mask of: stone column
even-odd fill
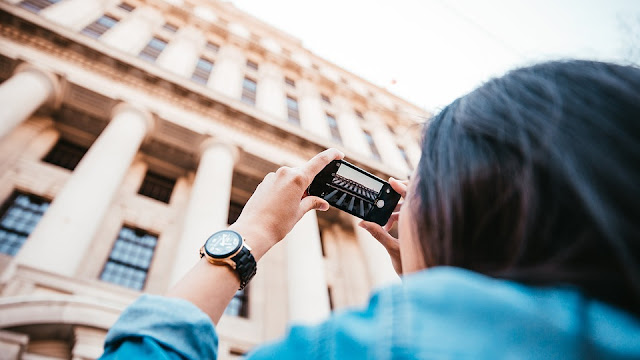
[[[137,8],[127,17],[123,19],[101,37],[101,41],[122,51],[135,54],[139,53],[150,40],[156,28],[160,26],[165,21],[163,16],[158,10],[146,6],[142,6]]]
[[[106,331],[105,330],[82,326],[74,326],[73,330],[74,334],[74,344],[72,350],[72,360],[96,359],[99,358],[104,351],[103,346],[106,335]]]
[[[389,255],[385,248],[367,231],[358,226],[360,219],[353,217],[353,225],[357,240],[362,251],[370,279],[371,289],[376,289],[395,282],[399,282],[399,277],[394,269]]]
[[[260,64],[259,73],[257,81],[259,85],[259,90],[256,95],[256,107],[273,116],[278,120],[283,121],[287,120],[287,114],[286,95],[284,85],[284,75],[280,66],[273,62],[265,62]]]
[[[52,5],[42,10],[39,14],[43,17],[51,20],[59,24],[67,27],[73,30],[78,31],[82,29],[104,14],[105,10],[109,5],[113,5],[115,1],[109,0],[65,0]]]
[[[365,138],[361,127],[359,121],[349,100],[343,96],[335,96],[334,101],[335,107],[337,110],[336,118],[344,146],[356,152],[370,156],[371,154],[370,148]]]
[[[0,85],[0,128],[0,139],[12,130],[19,124],[27,119],[39,108],[47,102],[55,103],[61,92],[59,82],[55,75],[37,68],[28,64],[22,64],[16,70],[15,74]]]
[[[312,78],[308,77],[304,77],[297,82],[299,107],[301,122],[301,126],[306,130],[316,135],[329,139],[331,139],[331,132],[325,116],[325,111],[321,101],[320,94]]]
[[[288,265],[288,274],[290,321],[298,323],[316,323],[325,319],[330,313],[330,309],[326,277],[316,213],[313,209],[307,213],[303,217],[286,237]]]
[[[211,78],[208,84],[211,88],[220,92],[234,99],[239,99],[242,92],[242,84],[245,71],[245,63],[246,59],[242,49],[238,46],[230,43],[221,47],[218,53]]]
[[[235,146],[213,138],[209,138],[202,143],[200,160],[184,217],[182,233],[178,247],[170,283],[173,284],[181,278],[198,260],[198,250],[210,235],[227,227],[227,222],[231,191],[233,171],[239,152]]]
[[[142,142],[153,126],[152,114],[123,103],[115,107],[111,121],[84,156],[63,188],[59,191],[54,200],[16,257],[16,263],[68,276],[74,276],[78,266],[87,250]]]
[[[157,60],[158,65],[181,76],[190,78],[194,71],[200,52],[206,41],[205,35],[200,30],[193,26],[188,25],[181,28],[176,34]]]
[[[369,111],[365,114],[365,118],[371,120],[368,122],[373,125],[371,129],[371,134],[375,144],[380,154],[383,163],[390,167],[400,170],[404,174],[408,174],[410,171],[406,162],[402,156],[394,139],[385,125],[383,120],[377,113]]]

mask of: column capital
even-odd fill
[[[221,147],[227,149],[231,155],[234,163],[236,163],[239,157],[240,152],[239,147],[235,144],[227,140],[223,139],[219,137],[212,136],[208,136],[200,143],[199,150],[201,155],[209,149],[217,147]]]
[[[112,120],[119,115],[128,112],[133,113],[139,116],[144,122],[146,126],[146,133],[148,134],[152,132],[155,127],[156,122],[155,117],[152,113],[145,109],[131,104],[126,102],[120,102],[112,108],[111,115],[110,119]]]
[[[46,104],[56,110],[61,105],[63,96],[63,81],[58,75],[48,70],[36,65],[27,62],[23,62],[18,65],[14,71],[14,74],[28,72],[41,77],[51,86],[51,91],[49,96],[46,101]]]

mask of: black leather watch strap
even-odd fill
[[[231,258],[236,264],[236,271],[239,276],[240,282],[240,290],[242,290],[247,284],[255,275],[257,271],[257,265],[255,259],[247,247],[243,246],[239,252],[235,256]]]

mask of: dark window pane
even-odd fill
[[[101,280],[138,290],[142,290],[146,281],[148,271],[154,252],[158,237],[143,230],[129,227],[123,226],[113,247],[109,257],[100,276]]]
[[[333,141],[334,141],[338,143],[342,143],[342,141],[340,133],[338,127],[337,122],[334,116],[327,113],[326,116],[327,122],[329,126],[331,133]]]
[[[203,58],[200,58],[197,63],[191,78],[192,80],[205,85],[208,81],[210,75],[213,68],[213,62]]]
[[[361,112],[357,110],[355,110],[355,113],[358,118],[362,120],[364,119],[362,112]]]
[[[117,19],[107,15],[103,15],[93,23],[84,28],[81,32],[85,34],[94,38],[98,38],[101,36],[118,22]]]
[[[372,155],[375,159],[380,160],[380,155],[378,150],[375,144],[371,134],[367,131],[363,131],[364,134],[367,142],[369,145]]]
[[[321,97],[322,101],[326,103],[327,104],[331,104],[330,98],[326,95],[325,94],[321,94]]]
[[[210,51],[215,52],[217,53],[219,49],[219,45],[216,44],[212,42],[208,41],[206,44],[206,49]]]
[[[241,213],[244,206],[244,204],[239,203],[232,201],[230,203],[228,217],[228,222],[227,222],[229,225],[235,223],[236,219],[237,220]]]
[[[177,32],[178,28],[176,25],[169,23],[165,23],[162,28],[168,31],[173,33]]]
[[[247,60],[246,64],[248,68],[254,70],[258,70],[258,64],[250,60]]]
[[[128,12],[129,12],[133,11],[135,7],[125,2],[123,2],[119,4],[118,7]]]
[[[57,3],[62,0],[24,0],[18,4],[19,6],[32,12],[38,13],[41,10],[53,4]]]
[[[245,77],[243,81],[243,89],[241,99],[244,102],[250,105],[255,105],[256,100],[256,96],[257,84],[254,80]]]
[[[141,52],[140,51],[139,57],[151,62],[155,62],[155,61],[159,56],[166,46],[167,42],[166,41],[156,37],[153,37]]]
[[[7,201],[0,208],[0,253],[8,254],[13,257],[17,253],[40,219],[50,204],[48,200],[29,194],[15,191]]]
[[[147,172],[138,193],[145,196],[158,200],[165,203],[169,203],[172,191],[175,185],[175,180],[171,179],[150,171]]]
[[[285,83],[290,86],[293,87],[295,87],[295,82],[294,80],[287,77],[285,77]]]
[[[60,139],[49,153],[45,156],[44,161],[73,171],[84,155],[88,150],[88,149],[70,142],[64,139]]]
[[[296,125],[300,125],[300,118],[299,114],[298,103],[296,99],[289,96],[287,96],[288,121],[290,123]]]
[[[248,317],[248,291],[249,287],[247,286],[242,290],[238,290],[224,311],[225,316],[226,315],[244,317]]]
[[[413,170],[413,167],[409,159],[405,149],[403,146],[398,146],[398,148],[404,160],[409,168],[409,169]]]

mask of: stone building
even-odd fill
[[[200,0],[1,0],[0,13],[0,359],[92,359],[100,355],[104,336],[123,308],[143,292],[161,294],[198,260],[198,250],[208,235],[232,223],[263,176],[283,165],[297,166],[327,147],[342,148],[350,161],[383,178],[406,177],[419,158],[419,123],[430,114],[308,51],[299,40],[223,2]],[[386,252],[374,239],[357,227],[355,218],[332,209],[325,213],[309,213],[280,244],[262,259],[253,282],[235,297],[218,326],[221,359],[234,358],[262,342],[282,336],[289,322],[314,322],[325,318],[332,309],[365,304],[372,288],[396,279]]]

